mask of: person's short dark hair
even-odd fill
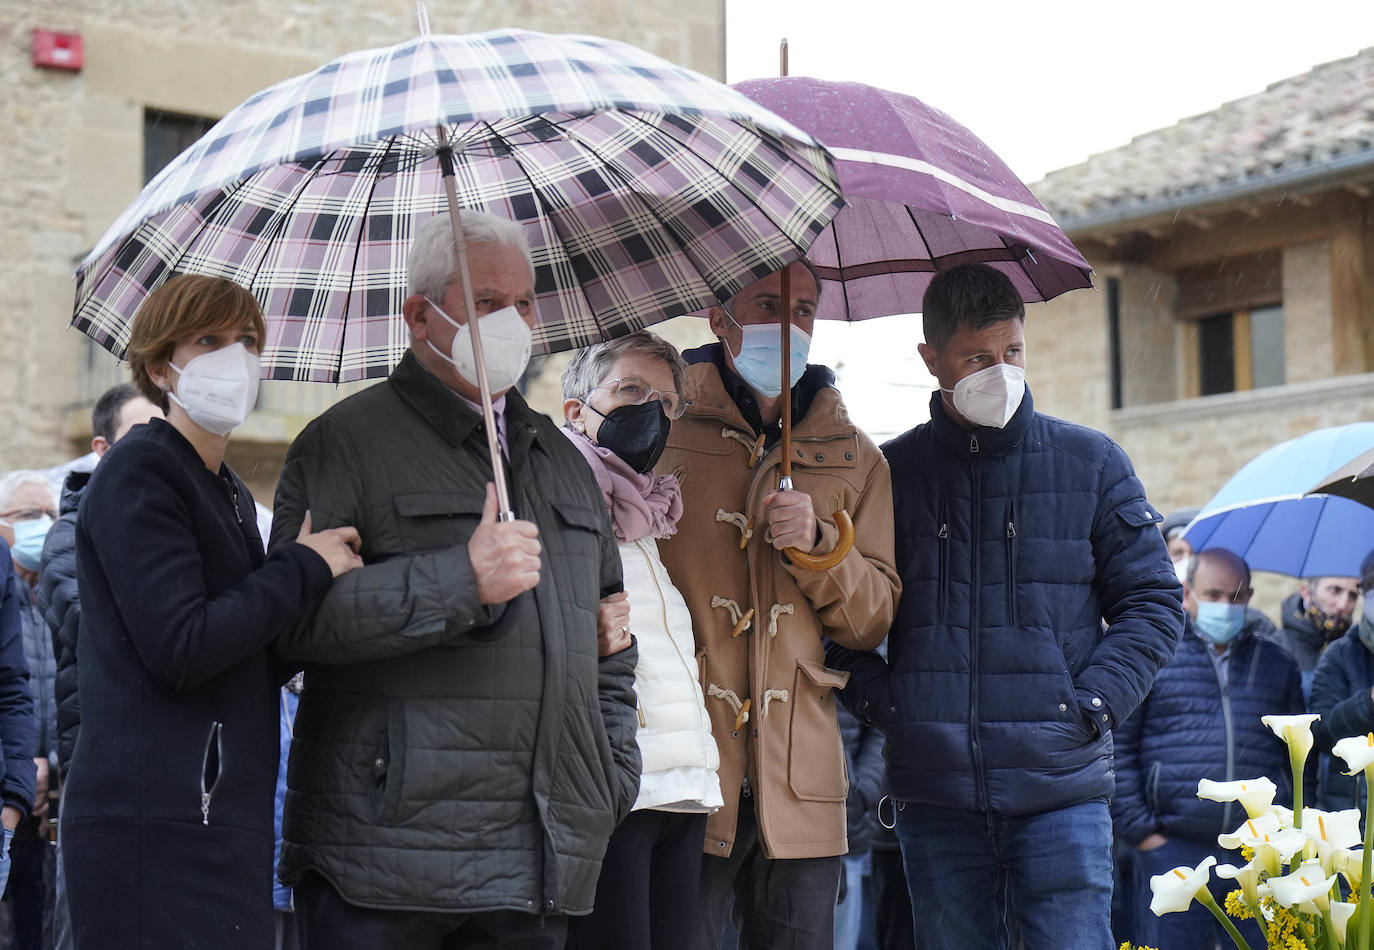
[[[973,263],[959,265],[936,274],[923,295],[922,310],[924,341],[937,349],[947,344],[962,326],[977,331],[1005,320],[1025,318],[1024,303],[1012,282],[1005,274],[985,264]]]
[[[1182,508],[1172,512],[1164,518],[1160,526],[1160,530],[1166,540],[1171,540],[1173,535],[1187,527],[1200,512],[1199,508]]]
[[[93,437],[102,437],[109,443],[113,443],[119,427],[120,415],[124,406],[131,400],[140,396],[138,388],[132,383],[121,383],[107,390],[99,397],[92,411],[91,423]]]

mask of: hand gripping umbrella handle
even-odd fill
[[[852,520],[846,510],[842,508],[834,512],[832,516],[838,530],[838,538],[832,550],[825,555],[812,555],[793,547],[784,548],[784,552],[793,563],[807,571],[818,571],[827,570],[836,566],[845,558],[853,545],[854,531]]]

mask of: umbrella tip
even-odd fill
[[[421,36],[428,36],[430,32],[429,20],[426,6],[422,0],[417,0],[415,7],[415,14],[418,26],[419,32]]]
[[[788,41],[785,37],[780,40],[779,50],[780,60],[780,76],[786,76],[789,74],[788,55]]]

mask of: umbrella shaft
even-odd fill
[[[781,391],[780,395],[781,447],[781,472],[783,479],[788,482],[788,488],[783,490],[790,490],[791,453],[791,324],[790,264],[781,270],[780,290],[782,318],[780,322],[781,342]]]
[[[440,125],[436,130],[439,143],[439,155],[454,241],[460,279],[472,346],[481,406],[501,521],[515,520],[505,478],[504,465],[490,387],[487,376],[480,331],[480,325],[474,301],[465,240],[462,232],[461,215],[456,196],[455,174],[446,126]]]

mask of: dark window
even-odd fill
[[[144,183],[148,182],[173,159],[203,136],[216,123],[214,119],[185,115],[153,109],[145,109],[144,120]]]
[[[1197,321],[1197,331],[1199,370],[1199,394],[1204,396],[1235,391],[1235,364],[1233,314],[1226,313],[1203,318]]]
[[[1106,288],[1109,354],[1111,379],[1111,409],[1120,409],[1123,405],[1123,388],[1120,329],[1120,280],[1116,278],[1108,278]]]

